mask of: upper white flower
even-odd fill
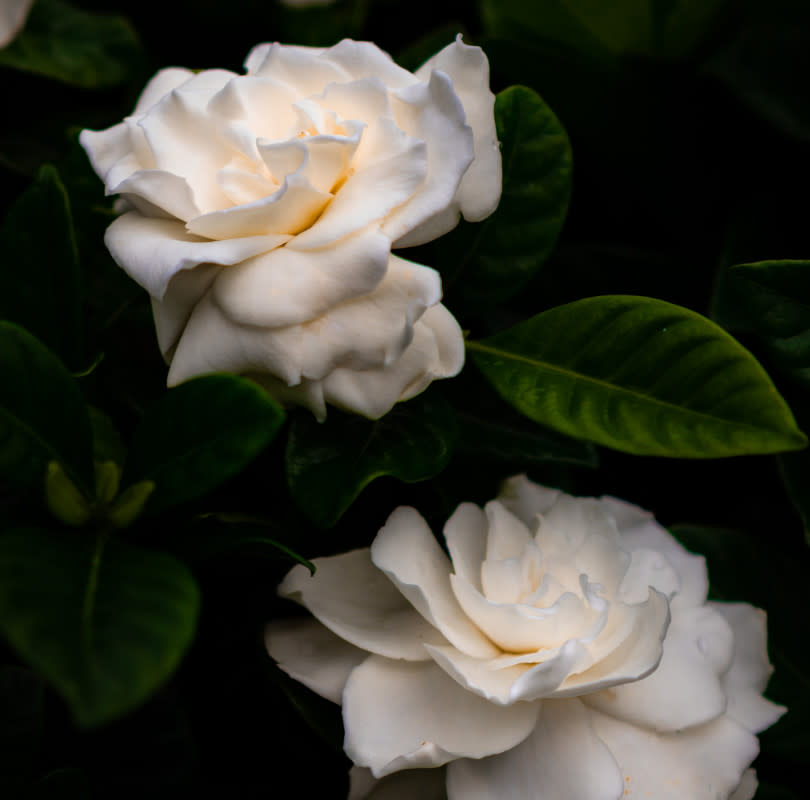
[[[24,26],[34,0],[0,0],[0,48],[7,46],[16,36],[20,32]]]
[[[315,561],[315,576],[299,565],[287,575],[278,592],[306,606],[318,620],[273,622],[265,632],[269,652],[290,675],[343,707],[346,752],[354,763],[352,798],[448,797],[452,800],[613,800],[630,797],[664,800],[747,800],[757,785],[753,774],[745,772],[758,751],[756,733],[773,723],[784,710],[761,697],[771,670],[766,654],[765,613],[748,605],[708,602],[705,560],[686,551],[645,511],[611,498],[574,498],[518,477],[508,481],[500,497],[482,509],[463,503],[443,528],[449,559],[417,511],[402,507],[394,512],[369,548]],[[408,770],[448,764],[445,770]]]
[[[246,76],[222,70],[164,69],[147,84],[131,117],[103,132],[82,131],[81,142],[110,194],[120,194],[125,212],[109,228],[105,240],[115,260],[151,294],[159,344],[170,365],[169,385],[202,373],[223,370],[252,375],[282,400],[306,405],[323,418],[326,401],[372,418],[384,414],[396,401],[414,396],[435,378],[457,374],[464,360],[463,338],[455,320],[440,303],[441,283],[436,271],[392,255],[391,248],[427,242],[455,227],[461,213],[467,220],[482,220],[496,208],[501,191],[501,167],[486,58],[480,48],[464,45],[459,38],[413,74],[401,68],[373,44],[346,40],[329,49],[261,44],[246,59]]]

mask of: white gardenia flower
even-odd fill
[[[442,304],[439,273],[390,253],[392,248],[423,243],[451,230],[462,216],[475,222],[493,213],[501,194],[501,164],[486,57],[479,48],[465,45],[459,37],[414,73],[402,69],[374,44],[345,40],[328,49],[262,44],[252,50],[245,61],[246,76],[215,68],[197,73],[177,68],[161,70],[146,86],[131,117],[105,131],[83,131],[80,140],[109,194],[120,194],[124,213],[111,224],[104,240],[117,263],[151,294],[159,346],[169,364],[169,386],[205,372],[228,371],[254,377],[281,401],[305,405],[323,419],[327,402],[374,419],[423,390],[433,379],[457,374],[464,361],[463,337],[456,321]]]
[[[24,26],[31,8],[33,4],[33,0],[0,0],[0,48],[6,47],[16,36],[21,31]]]
[[[633,797],[660,800],[750,800],[757,785],[750,765],[758,751],[757,733],[775,722],[785,710],[761,696],[771,671],[767,655],[765,613],[747,604],[707,602],[708,582],[704,558],[689,553],[645,511],[612,498],[577,498],[533,484],[522,476],[508,480],[499,498],[484,508],[462,503],[443,528],[449,559],[420,515],[410,507],[396,509],[369,548],[315,561],[316,574],[296,565],[279,587],[280,594],[304,605],[316,619],[273,622],[265,630],[268,650],[286,672],[326,698],[342,704],[346,752],[354,763],[350,799],[403,800],[407,798],[465,800],[616,800]]]

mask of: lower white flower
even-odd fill
[[[316,620],[272,622],[265,633],[268,650],[286,672],[326,698],[342,704],[346,752],[354,762],[350,800],[448,797],[452,800],[613,800],[636,797],[663,800],[750,800],[757,782],[749,767],[758,752],[757,733],[774,723],[785,710],[761,696],[772,669],[767,658],[765,613],[747,604],[707,602],[708,582],[704,558],[686,552],[646,511],[611,498],[575,498],[516,477],[507,482],[500,497],[484,508],[462,503],[444,527],[449,560],[420,515],[410,507],[396,509],[369,548],[315,561],[316,575],[297,565],[279,587],[280,594],[306,606]]]

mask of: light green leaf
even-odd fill
[[[461,223],[453,232],[437,241],[437,263],[441,269],[446,291],[453,301],[471,305],[490,305],[505,301],[525,286],[551,253],[566,217],[571,189],[572,156],[567,134],[553,112],[535,92],[524,86],[513,86],[497,95],[494,113],[502,151],[503,189],[498,209],[482,223]]]
[[[12,323],[0,322],[0,461],[0,476],[16,485],[42,491],[47,465],[50,461],[59,461],[89,497],[93,484],[92,437],[86,408],[74,380],[56,357],[32,335]]]
[[[457,426],[451,409],[439,394],[432,392],[396,406],[381,419],[374,421],[330,409],[326,423],[319,423],[306,411],[293,416],[286,452],[286,472],[290,490],[297,504],[317,524],[324,527],[333,526],[366,486],[376,478],[387,475],[409,483],[425,480],[439,473],[449,462],[457,436]]]
[[[146,506],[145,513],[154,513],[203,495],[247,466],[274,438],[285,417],[283,410],[263,389],[247,379],[227,374],[217,374],[196,378],[168,391],[156,405],[148,411],[134,435],[122,485],[144,480],[154,481],[156,487]]]
[[[0,535],[0,630],[22,659],[37,670],[66,701],[80,726],[96,725],[120,715],[138,706],[170,676],[193,638],[199,604],[198,590],[188,570],[174,558],[108,538],[78,536],[72,532],[20,529]]]
[[[116,85],[124,81],[138,64],[141,56],[139,43],[135,31],[123,17],[94,14],[74,8],[61,0],[37,0],[22,32],[6,47],[0,50],[0,66],[5,66],[86,88],[99,88]]]
[[[656,299],[627,296],[601,296],[556,307],[495,336],[467,344],[474,361],[505,400],[532,419],[566,434],[630,453],[662,456],[704,458],[793,450],[805,446],[806,440],[770,379],[752,355],[723,330],[697,313]]]

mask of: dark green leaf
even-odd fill
[[[58,460],[87,491],[93,485],[92,438],[87,412],[76,384],[65,368],[51,352],[25,330],[11,323],[0,321],[0,467],[0,475],[12,483],[40,491],[44,484],[48,461]]]
[[[525,286],[553,249],[566,216],[570,194],[572,162],[570,146],[566,132],[552,111],[533,90],[514,85],[496,97],[495,116],[502,150],[503,188],[499,206],[495,213],[479,224],[462,223],[452,232],[437,242],[438,260],[448,292],[460,302],[471,305],[490,305],[504,301]]]
[[[715,324],[691,311],[656,299],[629,296],[601,296],[559,306],[483,341],[467,343],[474,360],[502,397],[535,421],[567,434],[630,453],[682,457],[715,457],[798,449],[807,444],[787,406],[758,362],[738,343]]]
[[[127,79],[140,57],[140,46],[135,32],[126,20],[119,16],[97,15],[74,8],[61,0],[36,0],[24,30],[8,46],[0,51],[0,65],[14,68],[85,88],[97,88],[116,85]]]
[[[92,797],[89,784],[85,775],[81,770],[74,768],[57,769],[48,774],[34,784],[30,794],[31,800],[88,800]]]
[[[135,708],[169,677],[193,638],[199,603],[198,590],[187,568],[171,557],[114,540],[36,529],[20,529],[0,535],[0,629],[14,649],[62,695],[80,726],[96,725]]]
[[[147,505],[146,512],[153,513],[198,497],[239,472],[263,450],[275,436],[284,419],[284,411],[266,392],[249,380],[234,375],[218,374],[197,378],[170,390],[145,416],[135,434],[127,463],[123,485],[146,479],[154,481],[156,488]]]
[[[381,419],[373,421],[331,409],[326,423],[317,423],[309,413],[301,412],[293,417],[286,452],[287,479],[292,495],[302,510],[318,525],[328,528],[337,521],[369,483],[380,476],[389,475],[406,482],[423,481],[439,473],[449,461],[457,436],[456,420],[449,406],[438,393],[431,393],[397,405]]]
[[[0,229],[0,252],[3,256],[0,271],[0,318],[17,323],[35,335],[69,366],[75,367],[81,356],[81,301],[79,268],[69,199],[57,172],[52,166],[43,166],[36,179],[11,208]]]
[[[725,301],[719,321],[728,327],[754,334],[762,340],[774,361],[785,373],[804,386],[810,388],[810,261],[770,261],[738,265],[729,270],[725,291]]]

